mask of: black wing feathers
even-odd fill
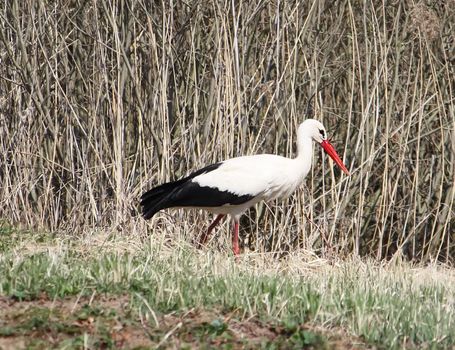
[[[174,204],[171,206],[182,207],[216,207],[226,205],[226,204],[237,205],[244,203],[254,198],[254,196],[248,195],[237,195],[228,191],[222,191],[216,188],[205,186],[201,186],[195,182],[189,181],[174,190],[169,196],[169,200]]]
[[[163,184],[152,189],[144,193],[141,197],[142,214],[145,219],[149,219],[160,210],[173,207],[215,207],[227,204],[231,204],[235,205],[245,203],[255,196],[245,195],[240,196],[227,191],[221,191],[216,188],[201,186],[198,183],[191,181],[194,177],[217,169],[223,163],[217,163],[199,170],[184,178],[176,181]]]
[[[163,194],[167,193],[176,187],[199,175],[212,171],[218,168],[222,163],[216,163],[203,168],[197,171],[182,179],[160,185],[142,194],[141,199],[141,205],[152,198],[163,195]]]

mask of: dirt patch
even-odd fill
[[[238,309],[228,313],[214,310],[204,310],[194,309],[184,312],[173,312],[166,314],[156,314],[152,311],[146,312],[146,308],[132,309],[129,296],[101,296],[50,300],[44,294],[36,301],[18,301],[12,298],[0,297],[0,349],[4,350],[32,348],[41,349],[66,347],[71,348],[120,348],[124,349],[157,348],[165,349],[226,347],[232,349],[278,348],[283,349],[299,348],[314,349],[364,349],[369,348],[358,339],[351,337],[339,329],[327,329],[306,324],[293,326],[282,326],[263,322],[255,317],[245,318]]]
[[[128,306],[129,298],[125,296],[86,298],[69,298],[50,300],[44,294],[35,301],[18,301],[12,298],[0,297],[0,349],[4,350],[11,349],[62,347],[67,346],[71,348],[76,348],[87,345],[91,348],[128,348],[149,347],[153,345],[142,325],[131,317],[131,311]]]

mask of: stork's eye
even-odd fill
[[[325,139],[325,131],[321,129],[319,131],[323,139],[324,137]]]

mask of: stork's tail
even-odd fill
[[[159,211],[168,208],[172,206],[170,199],[172,194],[178,189],[181,184],[180,181],[176,181],[163,184],[148,191],[144,193],[141,197],[140,204],[142,208],[142,214],[145,220],[149,219]]]

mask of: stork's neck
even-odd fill
[[[297,148],[298,154],[295,160],[298,165],[299,171],[301,171],[304,178],[310,170],[312,162],[313,150],[313,141],[311,137],[304,135],[299,134],[297,140]]]

